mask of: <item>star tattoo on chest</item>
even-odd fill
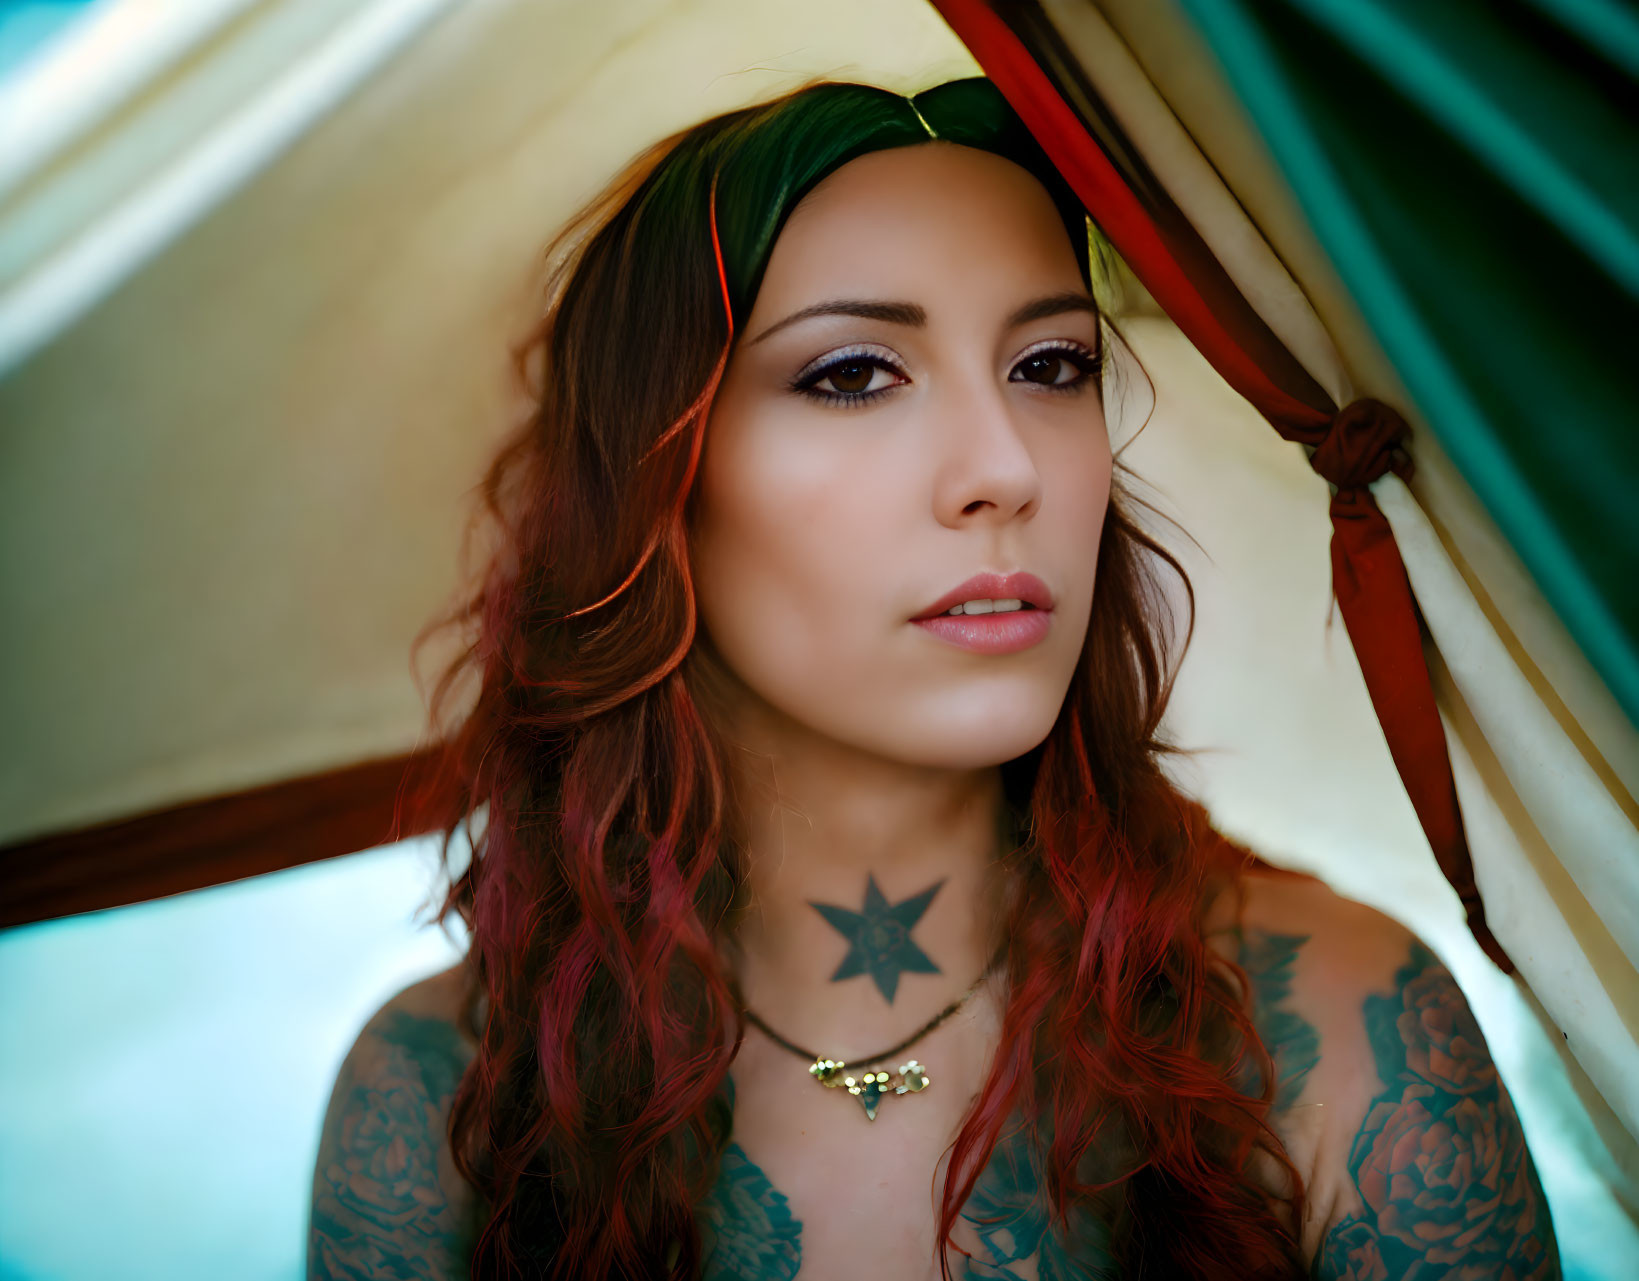
[[[854,911],[837,905],[810,901],[810,905],[850,943],[848,952],[831,978],[832,983],[867,973],[888,1003],[893,1003],[901,973],[941,973],[939,968],[910,937],[910,932],[924,914],[944,880],[907,899],[890,904],[877,885],[872,875],[868,875],[863,911]]]

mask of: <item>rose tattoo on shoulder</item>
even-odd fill
[[[1396,976],[1396,994],[1368,997],[1363,1006],[1368,1035],[1384,1088],[1374,1101],[1354,1141],[1347,1161],[1365,1210],[1334,1225],[1315,1261],[1314,1275],[1327,1281],[1398,1281],[1402,1278],[1450,1281],[1554,1281],[1561,1273],[1548,1208],[1517,1118],[1471,1010],[1451,974],[1423,945],[1415,944],[1410,961]]]

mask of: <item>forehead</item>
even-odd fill
[[[1077,288],[1081,273],[1068,232],[1046,188],[1025,169],[993,153],[942,141],[867,153],[837,168],[795,206],[775,245],[752,312],[753,321],[823,295],[890,296],[919,299],[958,288],[970,294],[991,284],[1007,295]]]

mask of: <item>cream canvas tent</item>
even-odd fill
[[[461,528],[485,454],[519,409],[507,348],[531,317],[545,238],[629,156],[670,129],[825,74],[912,89],[984,68],[1008,89],[984,6],[877,0],[569,4],[539,0],[197,0],[169,5],[104,0],[0,83],[0,532],[6,623],[0,713],[9,731],[0,786],[0,977],[0,1204],[0,1276],[296,1275],[306,1174],[329,1076],[363,1016],[403,981],[451,961],[449,946],[407,919],[433,880],[415,842],[353,856],[394,836],[394,796],[423,742],[424,702],[409,665],[409,641],[456,586]],[[1412,422],[1415,474],[1374,481],[1426,626],[1425,648],[1480,896],[1517,975],[1507,978],[1479,949],[1402,782],[1333,595],[1328,486],[1132,273],[1118,266],[1104,287],[1144,370],[1123,359],[1110,385],[1117,443],[1200,547],[1176,540],[1201,599],[1170,730],[1196,753],[1185,774],[1227,832],[1406,921],[1441,953],[1468,991],[1516,1097],[1576,1276],[1617,1277],[1638,1251],[1639,840],[1635,836],[1639,743],[1610,662],[1573,634],[1419,405],[1287,162],[1294,145],[1269,128],[1224,58],[1236,5],[1063,1],[1035,7],[1034,47],[1067,66],[1290,359],[1338,406],[1376,396]],[[110,1189],[105,1229],[63,1231],[87,1182]]]

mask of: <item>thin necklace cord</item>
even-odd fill
[[[905,1051],[931,1032],[967,1003],[1002,960],[1003,950],[999,952],[976,981],[968,990],[908,1037],[890,1048],[868,1058],[849,1060],[850,1066],[865,1067],[891,1058]],[[791,1053],[811,1062],[826,1057],[802,1047],[785,1038],[773,1029],[748,1006],[742,1010],[747,1020],[777,1045]]]

